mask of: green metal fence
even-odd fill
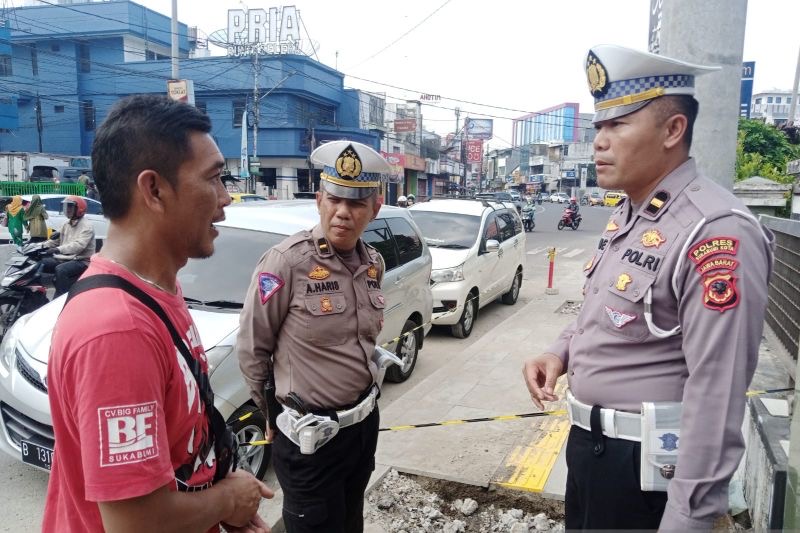
[[[84,185],[77,183],[57,183],[43,182],[39,183],[23,182],[0,182],[0,196],[28,195],[37,194],[67,194],[72,195],[85,196],[86,189]]]

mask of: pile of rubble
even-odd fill
[[[496,532],[525,533],[544,531],[564,532],[563,507],[559,502],[513,496],[506,492],[492,492],[479,488],[402,474],[392,469],[369,494],[365,507],[366,522],[381,526],[386,531],[392,533],[417,533],[433,531],[441,531],[445,533]]]

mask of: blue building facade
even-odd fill
[[[0,151],[37,151],[77,155],[90,155],[95,129],[120,97],[140,93],[166,94],[171,73],[170,18],[128,0],[118,1],[30,7],[7,11],[5,21],[0,21]],[[195,50],[186,25],[179,24],[180,78],[193,80],[196,106],[208,114],[213,124],[212,134],[224,156],[231,174],[239,175],[243,110],[248,130],[248,153],[253,156],[254,84],[259,86],[257,149],[258,165],[266,183],[285,196],[294,191],[307,188],[310,182],[307,158],[313,143],[346,138],[379,148],[379,132],[364,124],[360,91],[344,89],[342,74],[304,55],[261,55],[256,59],[252,57],[193,57]],[[3,22],[7,30],[3,39]]]
[[[559,105],[533,113],[524,116],[513,120],[513,146],[521,146],[543,142],[552,143],[550,142],[563,143],[580,141],[580,122],[579,103],[564,103]]]

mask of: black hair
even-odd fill
[[[130,208],[132,195],[138,175],[145,170],[153,170],[166,179],[171,186],[176,187],[178,170],[191,155],[189,136],[192,132],[208,133],[212,130],[209,117],[191,105],[175,101],[161,95],[133,95],[118,101],[111,109],[107,117],[97,130],[92,151],[93,177],[102,200],[104,214],[112,220],[124,217]]]
[[[692,95],[666,95],[665,96],[657,98],[651,102],[650,106],[656,114],[660,123],[662,123],[671,117],[678,114],[684,115],[687,120],[687,126],[683,138],[684,143],[687,149],[691,148],[693,133],[693,129],[699,110],[699,103]]]

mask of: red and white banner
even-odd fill
[[[467,157],[466,159],[467,163],[478,163],[482,162],[482,156],[483,152],[482,148],[483,140],[466,140],[467,152]]]
[[[403,132],[415,132],[417,129],[417,119],[396,119],[394,122],[394,131],[398,133]]]

